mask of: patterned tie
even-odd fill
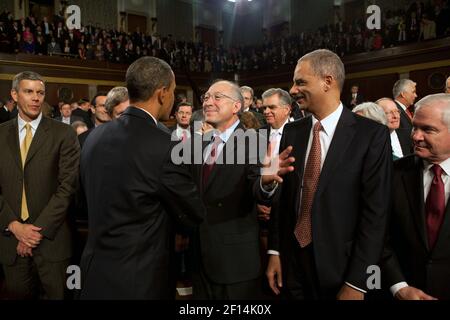
[[[26,130],[26,134],[21,146],[20,153],[21,151],[21,155],[23,170],[24,168],[26,159],[29,148],[33,137],[32,134],[31,125],[28,123],[26,123],[25,128]],[[29,218],[29,215],[27,203],[25,189],[25,173],[24,171],[23,184],[23,190],[21,206],[21,218],[24,222],[25,221]]]
[[[440,228],[442,224],[444,218],[445,208],[445,193],[444,184],[441,176],[443,172],[443,170],[440,166],[435,164],[432,168],[434,175],[430,189],[427,197],[425,209],[426,211],[426,220],[428,240],[430,250],[434,248],[436,242],[438,237]]]
[[[301,200],[300,212],[294,232],[296,238],[303,249],[312,242],[311,212],[315,191],[316,191],[320,175],[321,167],[321,147],[319,134],[322,129],[322,123],[318,122],[314,125],[313,132],[313,138],[311,147],[304,173]]]
[[[187,139],[187,134],[186,130],[183,130],[182,133],[182,142],[185,142],[188,138]]]
[[[218,147],[222,141],[222,140],[218,135],[214,137],[214,138],[209,157],[206,160],[203,166],[203,175],[202,179],[203,181],[203,186],[206,186],[207,183],[212,170],[218,155]]]
[[[270,135],[269,142],[271,152],[270,156],[272,157],[276,155],[277,155],[279,150],[276,150],[277,141],[278,131],[276,130],[272,130]]]

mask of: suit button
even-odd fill
[[[218,205],[218,207],[222,207],[222,203],[218,203],[217,207]]]

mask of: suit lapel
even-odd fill
[[[440,229],[439,235],[434,248],[433,250],[434,252],[438,252],[439,248],[442,246],[443,249],[448,250],[448,240],[447,240],[450,236],[450,201],[448,201],[447,204],[444,217],[444,220]]]
[[[316,200],[324,190],[333,174],[336,170],[335,169],[340,163],[348,148],[352,141],[356,131],[354,127],[355,122],[354,115],[348,110],[344,108],[338,123],[328,151],[321,171],[319,182],[315,196]]]
[[[411,211],[419,234],[422,241],[424,245],[428,251],[428,243],[426,230],[425,217],[425,213],[423,183],[423,172],[421,162],[417,157],[414,157],[414,166],[411,167],[411,169],[403,173],[402,179],[407,196]],[[414,186],[419,186],[418,188]]]
[[[11,153],[19,168],[22,169],[22,164],[20,152],[20,146],[18,128],[18,124],[17,119],[13,121],[8,134],[9,135],[7,140]]]
[[[293,144],[292,142],[293,149],[292,154],[296,160],[295,163],[295,172],[300,182],[302,179],[306,159],[305,158],[308,145],[309,138],[312,125],[312,117],[310,117],[299,123],[300,125],[299,129],[295,131],[295,139]],[[285,147],[287,147],[291,144],[287,143]]]
[[[30,146],[25,164],[25,167],[27,164],[41,148],[43,144],[47,141],[48,141],[48,132],[50,125],[50,120],[44,117],[42,117],[42,119],[36,131]]]

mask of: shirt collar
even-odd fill
[[[279,134],[280,135],[282,135],[285,125],[289,122],[289,117],[288,117],[281,127],[277,129],[270,127],[270,134],[272,134],[272,132],[275,132]]]
[[[398,103],[396,104],[399,104],[404,111],[406,111],[407,107],[403,104],[397,100],[394,101]]]
[[[40,124],[42,117],[42,112],[41,112],[38,117],[34,120],[30,122],[29,122],[33,130],[36,131],[39,124]],[[18,120],[19,132],[24,128],[27,122],[20,117],[20,115],[17,116]]]
[[[240,122],[240,120],[236,120],[235,123],[224,131],[224,132],[219,133],[221,134],[214,133],[214,137],[218,135],[222,141],[223,143],[227,143],[228,140],[233,133]]]
[[[189,126],[186,128],[182,128],[184,127],[179,126],[179,124],[177,124],[177,130],[182,131],[180,132],[185,131],[189,131],[190,127]]]
[[[329,115],[325,118],[320,121],[321,124],[324,132],[325,132],[327,136],[332,137],[336,128],[338,122],[340,118],[343,111],[343,107],[342,103],[340,103],[336,110]],[[314,128],[314,126],[318,121],[313,115],[312,117],[312,121],[313,121],[312,125]]]
[[[450,176],[450,158],[447,158],[447,159],[439,164],[439,165],[443,170],[447,176]],[[431,170],[433,164],[425,160],[423,160],[424,166],[424,170],[427,171]]]
[[[139,109],[145,112],[154,120],[155,124],[157,124],[157,120],[156,119],[151,113],[146,110],[142,108],[140,108],[136,107]]]

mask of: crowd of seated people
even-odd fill
[[[156,56],[170,63],[173,68],[187,70],[191,72],[237,72],[257,70],[273,70],[282,65],[290,65],[295,64],[299,56],[318,48],[327,48],[342,56],[355,53],[372,51],[408,43],[444,37],[450,35],[450,12],[448,1],[430,2],[425,3],[416,1],[407,10],[387,11],[383,14],[380,30],[368,30],[365,25],[366,20],[343,21],[339,19],[337,23],[326,25],[315,31],[309,31],[276,39],[270,39],[265,34],[263,44],[248,46],[234,46],[226,49],[221,43],[216,47],[206,43],[187,41],[175,39],[170,35],[164,37],[157,35],[149,35],[139,31],[128,33],[88,26],[82,26],[80,30],[68,30],[61,15],[54,15],[52,23],[45,17],[39,22],[32,15],[25,19],[14,20],[12,14],[6,10],[0,16],[0,52],[25,53],[40,55],[59,55],[86,60],[93,60],[129,64],[142,56]]]

